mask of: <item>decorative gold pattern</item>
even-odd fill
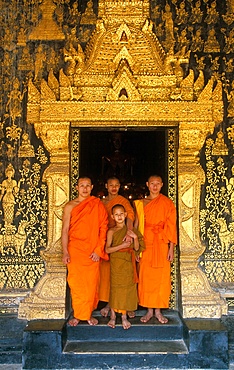
[[[97,18],[93,10],[93,4],[92,0],[90,0],[87,2],[87,6],[86,9],[84,13],[81,17],[80,25],[81,24],[95,24],[97,19]]]
[[[233,178],[234,170],[232,165],[232,177],[228,178],[227,173],[228,166],[225,160],[221,155],[214,159],[216,144],[212,139],[207,139],[205,148],[207,181],[206,184],[206,193],[204,207],[200,213],[200,219],[201,235],[206,247],[205,252],[201,260],[200,264],[208,277],[211,285],[215,290],[219,291],[223,297],[228,296],[227,292],[230,291],[230,284],[232,284],[234,277],[233,273],[234,239],[234,183]]]
[[[227,130],[228,134],[228,138],[229,138],[234,149],[234,125],[231,125],[231,127],[228,127]]]
[[[221,156],[224,155],[228,155],[228,150],[227,146],[224,141],[224,135],[222,131],[221,130],[217,133],[217,137],[214,144],[212,151],[212,155],[217,155]]]
[[[76,187],[78,176],[79,178],[79,161],[80,155],[79,157],[80,151],[80,130],[78,129],[72,129],[71,132],[71,140],[72,144],[71,151],[71,163],[72,175],[70,185],[71,185],[70,192],[71,195],[73,200],[77,195]]]
[[[26,89],[21,93],[19,89],[19,81],[16,77],[13,83],[13,90],[9,93],[9,97],[6,106],[6,111],[5,118],[11,117],[14,124],[17,117],[21,117],[22,113],[22,102]]]
[[[168,191],[168,197],[173,201],[176,206],[177,202],[177,146],[178,138],[176,129],[169,129],[165,132],[167,132],[167,154],[166,156],[168,161],[167,166]],[[178,290],[179,272],[178,265],[179,262],[178,257],[178,245],[175,250],[175,257],[173,262],[171,265],[171,271],[172,289],[170,299],[170,308],[178,309],[178,298],[177,294]]]
[[[41,254],[46,264],[46,272],[36,287],[36,290],[20,304],[18,314],[20,318],[26,318],[30,320],[34,318],[41,318],[45,319],[54,318],[59,318],[64,317],[65,313],[66,277],[66,269],[62,263],[61,230],[63,207],[69,197],[69,193],[68,164],[59,164],[59,156],[56,164],[51,164],[44,173],[44,178],[48,186],[49,201],[48,199],[48,230],[50,230],[48,237],[48,243],[46,248]]]
[[[45,271],[45,266],[43,261],[39,254],[40,248],[45,248],[46,244],[46,230],[47,208],[46,196],[47,192],[46,186],[40,183],[40,175],[41,167],[40,162],[44,163],[48,160],[42,150],[38,147],[38,152],[35,154],[38,160],[31,166],[28,158],[23,161],[22,168],[17,175],[18,181],[14,180],[15,172],[14,168],[10,163],[5,170],[6,177],[1,184],[1,200],[3,215],[3,223],[0,234],[0,261],[1,289],[5,289],[5,291],[11,291],[14,289],[21,291],[27,291],[33,288],[43,275]],[[13,224],[13,220],[18,220],[18,225]]]
[[[199,234],[199,198],[201,184],[204,182],[204,174],[200,166],[195,164],[191,167],[191,162],[184,165],[183,173],[179,177],[179,191],[181,194],[179,205],[179,211],[180,249],[181,253],[180,262],[183,314],[187,317],[219,317],[227,312],[225,301],[220,299],[219,294],[214,292],[211,288],[204,273],[198,267],[198,257],[203,254],[204,248],[200,241]]]
[[[53,18],[53,15],[56,7],[53,1],[51,0],[44,0],[41,5],[39,5],[40,10],[42,14],[38,24],[32,31],[29,36],[29,40],[61,40],[65,39],[65,35],[63,34],[62,30],[56,23]],[[58,17],[58,13],[57,11],[57,15]]]

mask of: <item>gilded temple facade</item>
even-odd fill
[[[87,4],[68,1],[43,0],[37,4],[13,2],[9,8],[6,1],[2,2],[5,6],[2,18],[8,24],[15,11],[24,9],[17,18],[17,32],[12,34],[6,25],[1,39],[2,67],[1,169],[1,214],[0,249],[1,283],[0,306],[2,312],[18,312],[18,318],[35,319],[65,318],[67,314],[66,299],[66,269],[62,262],[61,231],[63,206],[74,194],[74,186],[80,171],[81,136],[82,130],[126,132],[142,131],[150,133],[160,130],[166,133],[166,167],[169,197],[177,204],[179,241],[175,261],[172,268],[173,288],[171,307],[180,310],[185,318],[198,317],[218,318],[228,313],[233,303],[234,291],[233,263],[234,233],[233,129],[234,86],[232,81],[234,45],[232,26],[234,21],[232,0],[226,0],[224,7],[214,1],[149,1],[99,0],[97,5],[90,0]],[[215,30],[222,25],[221,37]]]

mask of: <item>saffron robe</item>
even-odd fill
[[[70,221],[68,249],[70,257],[70,263],[67,264],[68,272],[68,283],[71,291],[72,305],[74,312],[74,317],[81,320],[89,320],[93,311],[97,306],[99,299],[98,295],[100,276],[99,272],[100,266],[100,262],[94,262],[89,256],[94,252],[100,257],[104,259],[108,259],[108,255],[104,252],[108,220],[107,212],[104,206],[100,200],[94,196],[90,196],[72,209]]]
[[[168,246],[169,240],[175,244],[177,243],[176,216],[176,210],[172,201],[167,197],[160,193],[159,196],[148,203],[147,205],[143,206],[143,200],[134,201],[139,220],[140,231],[143,232],[146,249],[143,252],[140,260],[139,279],[138,289],[139,303],[141,306],[149,308],[168,308],[171,289],[171,277],[170,279],[171,266],[170,261],[167,260],[168,254]]]
[[[138,302],[137,289],[137,281],[138,281],[136,269],[136,264],[135,255],[138,255],[141,251],[145,249],[143,237],[137,229],[132,230],[138,235],[139,245],[139,250],[135,251],[133,248],[134,244],[133,243],[127,248],[122,249],[116,252],[110,253],[110,269],[111,273],[110,282],[110,297],[109,301],[110,307],[116,310],[121,310],[132,311],[137,309]],[[123,239],[126,234],[127,230],[126,225],[123,228],[117,231],[113,234],[113,238],[111,247],[113,247],[121,244]]]
[[[100,282],[99,297],[100,301],[108,302],[109,300],[110,288],[110,265],[109,261],[102,260],[100,266]],[[112,207],[117,204],[120,204],[124,206],[125,210],[127,213],[127,218],[131,219],[133,222],[135,217],[133,209],[130,203],[127,199],[120,195],[118,195],[118,196],[109,201],[105,206],[107,210],[108,214],[108,228],[111,228],[115,226],[115,221],[111,218],[112,212]]]

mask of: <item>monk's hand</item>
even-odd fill
[[[138,236],[131,230],[129,228],[126,235],[132,239],[134,239]]]
[[[140,257],[141,256],[137,255],[135,257],[136,262],[140,262]]]
[[[128,248],[132,243],[132,241],[123,241],[122,246],[122,248]]]
[[[91,252],[93,253],[90,255],[90,258],[93,260],[91,261],[97,262],[101,259],[100,258],[95,252]]]
[[[168,261],[172,262],[174,258],[174,245],[172,244],[170,244],[168,252],[168,256],[167,257]]]
[[[130,242],[130,245],[133,241],[132,237],[128,234],[128,231],[127,233],[123,239],[124,243],[126,240],[126,242]]]
[[[69,253],[63,253],[62,261],[65,265],[69,263],[70,263],[70,257]]]

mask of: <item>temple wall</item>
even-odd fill
[[[115,114],[116,127],[160,126],[165,127],[174,126],[178,131],[178,198],[180,268],[181,278],[181,299],[184,317],[221,317],[234,303],[234,165],[233,160],[234,138],[234,84],[233,79],[234,61],[233,2],[229,0],[220,2],[210,1],[150,1],[150,12],[152,32],[156,35],[168,58],[172,50],[177,59],[181,57],[185,62],[175,67],[176,83],[173,92],[166,87],[157,90],[145,82],[142,76],[140,90],[135,89],[133,80],[126,75],[125,79],[133,100],[138,103],[132,105],[128,115],[124,110],[128,105],[112,104],[108,114],[103,111],[100,95],[110,100],[117,99],[117,86],[122,85],[119,79],[108,96],[107,88],[98,89],[101,80],[109,83],[108,74],[93,80],[83,96],[79,88],[83,75],[76,77],[72,91],[65,76],[73,76],[72,56],[67,52],[68,43],[81,48],[88,54],[92,51],[91,35],[97,24],[98,3],[81,2],[77,8],[75,1],[54,1],[45,0],[41,2],[10,1],[2,0],[1,5],[0,53],[2,62],[0,68],[0,97],[1,113],[0,136],[0,191],[0,306],[1,312],[18,312],[20,318],[65,318],[66,270],[61,261],[62,255],[60,237],[63,204],[70,199],[70,124],[80,127],[99,123],[104,128],[110,124],[111,114]],[[99,15],[107,17],[114,9],[103,10],[104,1],[100,1]],[[142,9],[136,10],[147,15],[147,0]],[[137,122],[132,123],[131,118],[138,111]],[[148,103],[146,110],[139,96]],[[157,41],[151,45],[157,53]],[[94,68],[103,69],[100,63]],[[193,73],[193,81],[190,86],[190,77]],[[122,57],[130,58],[124,51]],[[128,28],[123,31],[128,35]]]

